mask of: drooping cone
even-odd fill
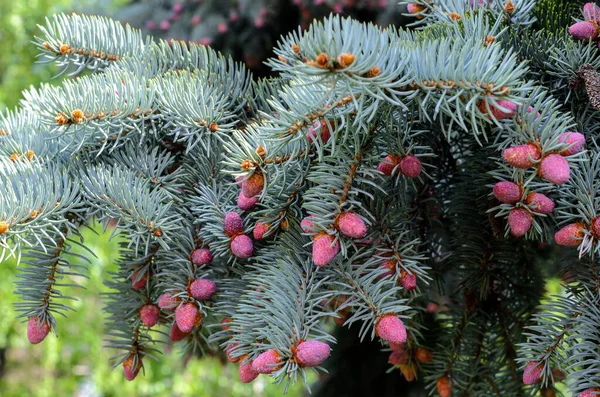
[[[194,265],[198,266],[207,265],[211,263],[213,259],[213,255],[212,254],[208,249],[204,248],[200,249],[196,249],[192,252],[191,257],[191,261]]]
[[[590,39],[595,40],[598,36],[598,25],[595,21],[591,21],[586,21],[578,22],[570,26],[568,30],[569,34],[575,39],[580,40],[588,40]]]
[[[341,233],[348,237],[357,239],[364,238],[367,232],[367,228],[364,221],[360,216],[355,213],[351,212],[344,212],[339,215],[336,221],[336,226]]]
[[[583,11],[584,19],[590,21],[599,21],[600,19],[600,9],[595,3],[591,2],[590,3],[586,3],[583,8]]]
[[[170,332],[169,338],[170,336],[171,341],[176,342],[183,340],[184,338],[188,336],[190,332],[184,332],[179,329],[176,322],[173,322]]]
[[[500,202],[508,204],[514,204],[520,200],[522,196],[521,189],[518,185],[512,182],[506,181],[502,181],[495,184],[493,188],[493,194]]]
[[[265,234],[269,231],[269,227],[265,224],[262,222],[258,221],[255,226],[253,230],[253,236],[256,240],[260,240],[264,239]]]
[[[420,161],[416,156],[409,155],[402,158],[400,162],[400,169],[402,174],[410,178],[417,178],[420,174],[422,169],[422,165]]]
[[[241,189],[243,195],[249,198],[259,195],[262,191],[264,186],[264,178],[261,173],[255,172],[249,178],[242,182]]]
[[[539,160],[541,156],[539,149],[535,146],[531,144],[520,145],[514,146],[507,148],[503,151],[502,156],[507,163],[512,166],[516,168],[525,169],[530,167],[534,165],[533,160]]]
[[[335,257],[339,252],[340,248],[339,241],[333,241],[335,240],[334,236],[329,235],[324,232],[315,236],[313,241],[312,255],[314,263],[319,267],[324,266],[330,263]]]
[[[253,367],[253,362],[250,360],[245,360],[240,363],[239,370],[239,374],[241,382],[245,383],[249,383],[256,379],[258,377],[259,373],[254,370]]]
[[[563,246],[576,246],[580,245],[581,241],[584,236],[584,232],[582,230],[582,224],[577,223],[573,223],[565,226],[555,233],[554,239],[557,244]]]
[[[415,358],[421,363],[428,363],[433,361],[433,355],[431,351],[422,347],[420,347],[416,349],[415,354]]]
[[[191,283],[189,287],[189,291],[191,296],[198,300],[207,300],[211,298],[213,294],[217,291],[217,286],[214,282],[205,278],[200,278],[195,280]]]
[[[156,305],[150,304],[146,304],[140,308],[139,312],[139,316],[141,320],[144,325],[150,328],[158,323],[160,313],[159,309]]]
[[[168,292],[165,293],[160,296],[159,300],[158,305],[161,309],[166,310],[174,310],[176,306],[177,306],[179,302],[179,298],[173,298],[172,294]]]
[[[542,214],[548,214],[552,212],[554,208],[554,202],[544,194],[534,192],[530,192],[526,197],[525,202],[527,204],[536,212]]]
[[[323,342],[315,340],[303,341],[296,347],[295,354],[296,360],[301,366],[308,367],[314,367],[319,365],[329,357],[331,349],[329,345]]]
[[[193,328],[199,324],[201,320],[201,315],[196,304],[189,302],[178,307],[175,311],[175,316],[176,322],[178,327],[182,332],[187,333],[191,332]]]
[[[540,176],[550,182],[558,185],[566,183],[569,179],[570,175],[570,169],[568,161],[562,156],[558,154],[550,154],[543,159],[540,165],[539,172]]]
[[[509,213],[508,218],[508,222],[511,232],[514,237],[519,237],[524,236],[531,227],[533,219],[529,211],[523,208],[513,208]]]
[[[436,383],[437,390],[440,397],[450,397],[452,393],[453,387],[453,383],[449,377],[447,376],[443,376],[438,379]]]
[[[38,316],[30,317],[28,321],[27,334],[28,339],[31,344],[38,344],[42,342],[50,332],[50,325],[47,320],[41,320]]]
[[[377,170],[381,172],[386,176],[391,176],[397,174],[397,170],[394,174],[394,170],[400,162],[401,157],[393,154],[385,157],[384,160],[379,163]]]
[[[324,143],[328,142],[331,137],[331,133],[330,132],[326,121],[321,119],[321,122],[315,121],[313,126],[309,127],[309,131],[305,135],[306,137],[311,143],[320,135],[322,142]]]
[[[248,258],[252,256],[254,251],[253,248],[253,243],[251,239],[246,235],[240,234],[233,238],[230,245],[230,249],[233,255],[239,258],[244,259]]]
[[[124,374],[127,380],[131,381],[136,378],[142,366],[141,358],[138,358],[136,361],[133,356],[129,356],[123,363]],[[134,360],[136,365],[134,367]]]
[[[414,290],[416,287],[417,283],[417,279],[416,275],[408,272],[403,269],[401,270],[400,281],[399,279],[401,286],[407,290]]]
[[[232,236],[238,233],[243,233],[243,222],[240,216],[237,212],[229,212],[225,214],[224,223],[224,231],[227,236]]]
[[[300,225],[302,230],[306,233],[314,233],[315,231],[314,226],[312,222],[313,216],[308,216],[302,220]]]
[[[139,269],[137,269],[133,272],[132,279],[132,286],[134,290],[140,290],[146,286],[148,278],[149,271],[144,272],[144,274],[140,276],[139,273]]]
[[[246,197],[241,191],[238,197],[237,204],[239,208],[245,211],[249,210],[255,207],[256,204],[260,201],[259,197],[250,197],[252,198]]]
[[[253,370],[259,373],[264,374],[269,374],[278,370],[281,366],[281,357],[279,353],[274,349],[270,349],[262,353],[253,361],[252,366]]]
[[[226,350],[226,354],[228,361],[234,363],[238,362],[241,358],[241,356],[232,357],[232,351],[239,345],[235,343],[232,344],[227,346]]]
[[[559,142],[567,144],[572,146],[568,149],[563,150],[560,154],[564,156],[572,155],[581,151],[585,142],[585,136],[578,132],[572,132],[568,131],[563,133],[559,139]]]
[[[542,373],[543,367],[538,362],[530,361],[527,365],[524,371],[523,378],[523,383],[526,385],[531,385],[537,383],[540,379]]]
[[[410,3],[408,4],[407,5],[407,9],[410,14],[416,14],[424,10],[425,8],[425,7],[419,4]]]
[[[407,336],[406,329],[401,319],[393,314],[388,314],[379,318],[376,323],[376,334],[382,339],[390,343],[402,343],[406,342]]]

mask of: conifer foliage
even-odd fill
[[[246,68],[202,45],[145,38],[136,30],[101,17],[57,15],[48,19],[36,41],[44,59],[75,71],[76,77],[58,86],[48,84],[26,91],[20,107],[0,118],[0,256],[20,258],[19,305],[32,344],[58,332],[56,314],[67,315],[70,308],[60,290],[73,274],[86,274],[86,268],[70,264],[73,245],[86,246],[78,231],[96,219],[123,237],[118,270],[106,283],[112,290],[106,297],[108,345],[121,351],[115,359],[129,381],[142,374],[146,360],[159,359],[163,344],[177,342],[185,352],[215,352],[218,348],[237,366],[243,383],[264,375],[286,384],[306,379],[307,370],[323,371],[336,347],[334,327],[353,327],[362,340],[378,340],[390,353],[389,361],[407,381],[423,381],[432,394],[482,396],[555,395],[556,382],[565,382],[573,393],[586,397],[600,393],[600,282],[597,260],[600,235],[600,149],[597,143],[600,58],[594,35],[586,31],[597,23],[593,4],[577,9],[549,0],[482,1],[446,0],[411,2],[412,29],[384,28],[333,15],[281,38],[268,64],[280,77],[254,80]],[[561,270],[567,295],[542,304],[544,277]],[[583,28],[564,17],[566,11],[588,23]]]

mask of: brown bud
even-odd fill
[[[62,113],[58,113],[55,117],[55,119],[56,123],[60,125],[64,125],[68,123],[69,121],[69,119]]]
[[[19,159],[20,155],[18,153],[15,153],[11,154],[11,155],[9,159],[11,160],[9,161],[15,162]]]
[[[69,54],[71,52],[71,48],[70,46],[66,44],[62,44],[60,47],[60,53],[64,55]]]
[[[489,35],[491,36],[486,36],[484,40],[484,46],[486,46],[486,47],[492,44],[495,40],[495,36],[493,36]]]
[[[341,68],[345,68],[349,66],[354,62],[355,58],[354,54],[348,53],[343,53],[338,56],[338,57],[337,61]]]
[[[246,159],[242,161],[241,166],[242,169],[247,170],[253,167],[253,162],[251,160],[247,159]]]
[[[317,66],[321,68],[328,68],[329,66],[329,57],[328,55],[324,53],[320,53],[317,57],[316,60]]]
[[[454,12],[451,12],[449,15],[450,19],[454,21],[456,20],[460,20],[461,18],[461,17],[458,13]]]
[[[264,158],[266,156],[267,152],[265,148],[261,145],[259,145],[256,150],[256,154],[262,158]]]
[[[450,397],[452,393],[453,388],[453,384],[451,380],[450,380],[448,376],[443,376],[438,379],[436,383],[437,390],[440,397]]]
[[[281,221],[280,225],[283,230],[287,230],[289,228],[289,224],[287,220],[287,218],[285,218]]]
[[[380,74],[380,70],[377,66],[373,66],[366,74],[366,77],[371,78],[378,76]]]
[[[32,161],[34,157],[34,152],[32,150],[28,150],[27,152],[27,156],[29,161]]]
[[[76,109],[74,110],[73,110],[71,115],[74,122],[78,124],[82,122],[84,119],[84,115],[81,109]]]
[[[293,52],[297,55],[300,55],[300,49],[298,45],[296,44],[292,44],[292,48]]]
[[[211,122],[209,126],[209,130],[212,132],[216,132],[217,131],[219,127],[217,123],[213,122]]]
[[[9,224],[4,221],[0,221],[0,235],[2,235],[6,233],[9,229]]]
[[[278,58],[280,61],[287,64],[288,62],[283,56],[279,55]]]
[[[163,232],[161,228],[160,227],[153,229],[153,235],[156,237],[161,237],[163,234]]]
[[[511,0],[508,0],[504,7],[505,12],[510,15],[514,12],[515,8],[514,5]]]
[[[8,135],[10,133],[6,130],[0,129],[0,136]]]

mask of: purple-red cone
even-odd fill
[[[600,239],[600,217],[597,217],[592,220],[591,228],[592,234],[597,238],[595,239]]]
[[[235,234],[243,232],[243,222],[240,216],[237,212],[229,212],[225,214],[224,223],[224,232],[229,236],[235,235]]]
[[[400,281],[399,279],[401,286],[407,290],[414,290],[416,287],[417,283],[417,279],[416,275],[408,272],[403,269],[401,271]]]
[[[401,159],[399,156],[395,155],[392,154],[385,157],[384,160],[380,162],[377,168],[377,170],[383,173],[383,175],[388,176],[392,176],[392,175],[397,173],[398,172],[394,173],[394,169],[396,168],[399,163]]]
[[[27,334],[28,339],[31,344],[38,344],[42,342],[50,332],[50,325],[47,320],[40,320],[38,316],[30,317],[28,321]]]
[[[583,13],[585,20],[592,21],[596,21],[600,20],[600,9],[595,3],[591,2],[584,4],[583,11]]]
[[[269,227],[265,224],[262,222],[258,221],[255,226],[253,230],[253,236],[256,240],[260,240],[264,239],[265,234],[269,231]]]
[[[533,219],[530,213],[526,209],[522,208],[513,208],[509,213],[508,218],[508,222],[511,232],[514,237],[520,237],[526,234],[531,227]]]
[[[254,208],[256,204],[260,201],[259,197],[246,197],[241,191],[238,197],[237,204],[239,208],[245,211]]]
[[[542,214],[548,214],[552,212],[554,208],[554,202],[549,198],[545,195],[540,193],[535,192],[531,192],[526,195],[525,203],[530,206],[534,212]]]
[[[200,278],[195,280],[190,284],[189,288],[189,292],[191,296],[198,300],[207,300],[211,298],[213,294],[217,291],[217,286],[214,282],[205,278]]]
[[[146,304],[140,308],[139,312],[139,316],[141,320],[144,325],[150,328],[158,323],[160,313],[159,309],[156,305],[150,304]]]
[[[571,145],[569,149],[566,149],[561,152],[561,155],[566,156],[574,154],[580,152],[583,147],[585,143],[585,136],[578,132],[572,132],[568,131],[560,135],[559,142],[564,143],[568,145]]]
[[[296,348],[295,353],[296,360],[302,367],[314,367],[319,365],[329,357],[330,353],[330,346],[323,342],[315,340],[310,340],[299,343]]]
[[[133,272],[132,279],[132,286],[134,290],[140,290],[146,286],[149,272],[147,270],[140,278],[139,273],[139,269]]]
[[[309,127],[309,131],[305,135],[308,140],[312,143],[316,138],[319,134],[323,143],[328,142],[331,137],[331,133],[330,132],[326,121],[321,119],[321,122],[315,121],[313,126]]]
[[[244,259],[251,257],[254,251],[253,243],[251,239],[245,235],[241,234],[236,236],[231,240],[230,249],[233,255],[239,258]]]
[[[281,357],[279,353],[274,349],[270,349],[262,353],[253,361],[252,365],[252,369],[257,372],[263,374],[269,374],[278,370],[281,366]]]
[[[249,383],[256,379],[258,377],[259,373],[254,370],[253,367],[253,363],[251,360],[241,361],[239,368],[239,374],[241,382],[245,383]]]
[[[201,315],[196,304],[189,302],[178,307],[175,311],[175,317],[177,326],[182,332],[187,333],[191,332],[193,328],[199,324],[201,320]]]
[[[139,357],[137,360],[135,368],[134,365],[134,361],[135,361],[133,356],[129,356],[123,363],[123,367],[124,373],[125,376],[128,381],[133,381],[131,380],[135,379],[139,372],[142,365],[141,360]]]
[[[422,169],[422,165],[420,161],[416,156],[409,155],[402,158],[400,162],[400,169],[402,173],[406,176],[410,178],[417,178],[420,174]]]
[[[172,294],[168,292],[166,292],[160,296],[158,304],[159,307],[164,310],[174,310],[177,305],[179,301],[179,299],[177,298],[173,298]]]
[[[502,181],[494,184],[493,191],[494,195],[500,202],[508,204],[514,204],[520,200],[522,195],[520,187],[516,184],[512,182],[506,181]]]
[[[497,120],[501,120],[506,119],[513,117],[517,110],[517,106],[514,102],[506,100],[498,100],[496,102],[497,106],[490,104],[490,109],[491,113]],[[485,114],[487,110],[484,102],[480,108],[480,109]]]
[[[233,344],[228,345],[226,349],[226,354],[228,361],[234,363],[238,362],[241,358],[241,356],[237,356],[235,357],[232,355],[233,351],[238,345],[237,343],[233,343]]]
[[[397,349],[392,351],[388,359],[388,362],[393,365],[402,365],[407,363],[409,358],[409,356],[404,348],[403,347],[399,349]]]
[[[531,385],[537,383],[540,379],[542,373],[543,367],[538,362],[532,361],[527,364],[527,365],[524,371],[523,376],[523,383],[526,385]]]
[[[364,221],[360,216],[355,213],[351,212],[344,212],[339,215],[336,221],[336,226],[341,233],[348,237],[357,239],[364,238],[367,232],[367,228]]]
[[[402,343],[406,342],[407,334],[405,326],[400,318],[393,314],[387,314],[378,319],[376,326],[376,334],[382,339],[390,343]]]
[[[579,246],[584,236],[582,229],[582,224],[577,223],[573,223],[565,226],[555,233],[554,239],[557,244],[563,246]]]
[[[540,176],[550,182],[558,185],[566,183],[569,179],[570,175],[570,169],[568,161],[562,156],[558,154],[550,154],[543,159],[540,165],[539,172]]]
[[[191,257],[191,261],[194,265],[198,266],[207,265],[211,263],[213,259],[213,255],[212,254],[208,249],[204,248],[200,249],[196,249],[192,252]]]
[[[507,163],[512,166],[516,168],[525,169],[530,167],[534,165],[534,160],[538,160],[541,155],[539,149],[535,145],[529,144],[520,145],[514,146],[507,148],[503,151],[502,156]]]
[[[242,194],[248,198],[250,198],[258,195],[262,192],[264,185],[264,178],[261,173],[255,172],[247,179],[242,182],[241,186]]]
[[[171,328],[169,338],[170,336],[171,341],[176,342],[183,340],[184,338],[188,336],[190,332],[184,332],[179,329],[176,322],[174,322]]]
[[[300,226],[302,230],[306,233],[314,233],[314,226],[312,222],[313,216],[308,216],[302,220]]]
[[[339,241],[334,241],[335,237],[325,233],[321,233],[314,237],[312,252],[313,261],[318,267],[324,266],[330,263],[335,257],[339,252],[340,248]]]
[[[598,36],[598,25],[595,21],[591,21],[586,21],[578,22],[570,26],[568,30],[569,34],[575,39],[582,40],[586,40],[590,39],[595,40]]]

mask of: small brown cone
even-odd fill
[[[453,384],[449,377],[447,376],[443,376],[438,379],[436,385],[438,393],[441,397],[450,397],[452,393],[453,388]]]

